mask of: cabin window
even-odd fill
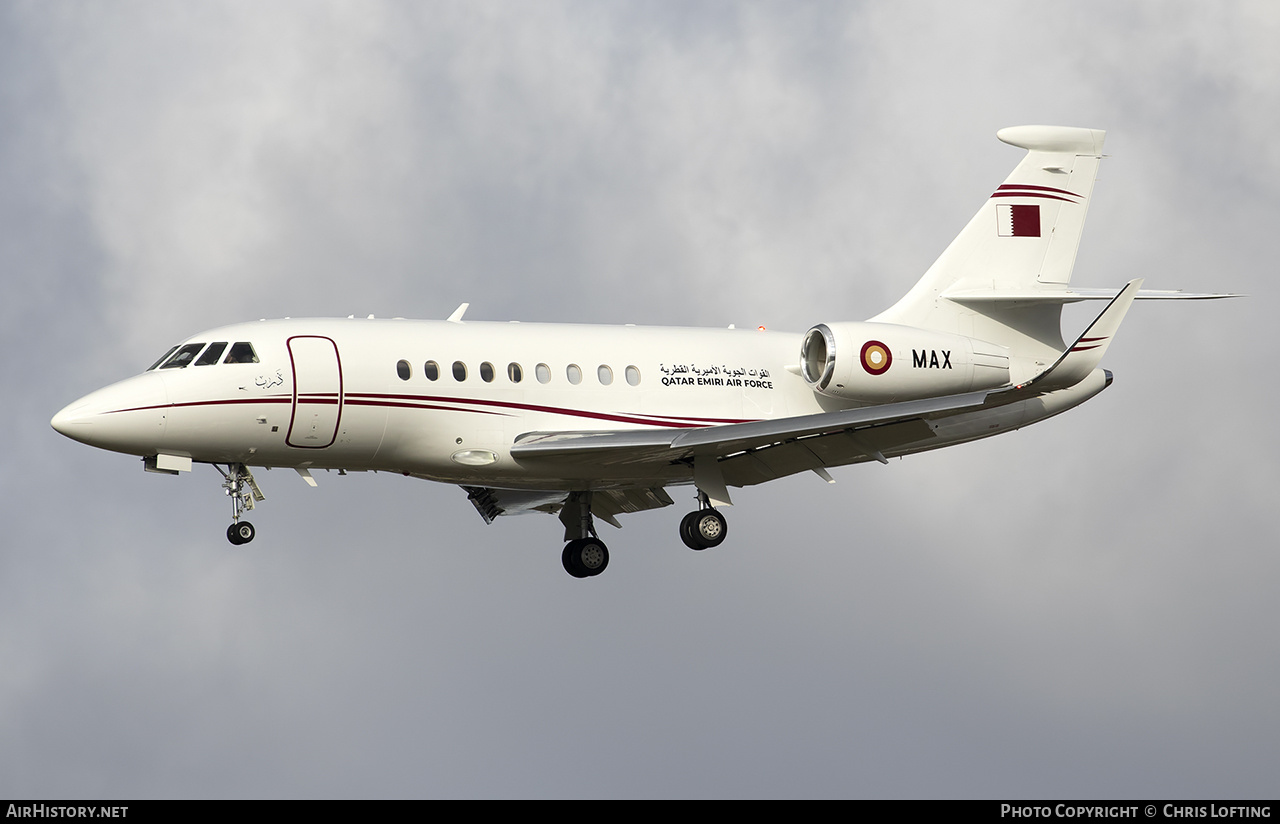
[[[207,350],[197,359],[193,365],[197,366],[208,365],[216,365],[223,352],[229,343],[226,342],[215,342],[210,344]]]
[[[227,364],[242,363],[259,363],[259,360],[251,344],[247,342],[237,342],[231,346],[230,352],[227,357],[223,362]]]
[[[507,366],[507,373],[509,380],[513,383],[519,383],[522,379],[522,367],[517,363],[512,362]]]
[[[435,381],[438,380],[440,374],[439,365],[434,361],[427,361],[424,366],[424,373],[426,378],[431,381]]]
[[[408,361],[404,360],[397,361],[396,368],[397,374],[401,380],[409,380],[411,376],[411,367]]]
[[[455,361],[452,366],[452,373],[455,380],[459,382],[465,381],[467,376],[467,369],[465,363],[459,361]]]
[[[204,348],[204,343],[192,343],[180,347],[160,368],[162,369],[183,368],[190,364],[200,350]]]
[[[146,371],[151,371],[156,369],[172,355],[179,347],[175,346],[169,349],[164,355],[149,367]]]
[[[638,386],[641,381],[641,377],[639,369],[633,365],[626,366],[625,375],[628,384],[632,386]]]
[[[543,384],[548,384],[551,379],[551,372],[549,366],[543,362],[536,365],[535,372],[538,381]]]
[[[580,367],[576,364],[569,364],[566,369],[566,376],[571,385],[578,385],[582,379],[582,372]]]
[[[611,368],[606,365],[599,365],[597,371],[598,379],[601,385],[610,385],[613,380],[613,374]]]
[[[482,362],[479,368],[480,376],[483,381],[487,383],[494,381],[495,374],[493,366],[490,362]]]

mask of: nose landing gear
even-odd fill
[[[255,503],[265,499],[248,468],[244,464],[234,463],[229,465],[226,472],[214,463],[214,467],[224,478],[223,487],[225,494],[231,498],[233,506],[233,523],[228,527],[226,535],[230,543],[238,546],[252,541],[256,534],[256,530],[250,522],[241,520],[243,513],[254,508]]]

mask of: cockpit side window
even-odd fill
[[[228,364],[239,363],[260,363],[251,343],[245,342],[236,342],[231,347],[230,352],[227,357],[223,362]]]
[[[156,369],[172,355],[178,348],[177,346],[173,346],[160,358],[145,371],[152,371]]]
[[[182,346],[158,368],[162,369],[185,368],[200,351],[206,345],[202,342],[200,343],[191,343]]]
[[[209,347],[194,363],[195,366],[212,365],[217,364],[220,356],[227,346],[227,342],[213,342]]]

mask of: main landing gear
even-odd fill
[[[591,491],[571,492],[560,512],[560,519],[565,526],[565,539],[567,543],[562,553],[562,563],[567,573],[576,578],[593,577],[602,573],[608,565],[609,555],[607,547],[596,535],[590,507]]]
[[[601,574],[609,563],[609,553],[605,544],[596,535],[591,509],[591,491],[570,493],[560,512],[560,519],[565,525],[565,539],[567,543],[562,553],[562,563],[567,573],[576,578],[586,578]],[[713,507],[707,494],[698,490],[699,509],[689,513],[681,520],[679,529],[680,537],[689,548],[700,551],[720,545],[727,537],[727,522],[723,515]]]
[[[246,465],[236,463],[228,464],[227,471],[223,471],[218,465],[214,464],[214,468],[224,477],[223,487],[225,494],[231,498],[233,506],[233,521],[226,531],[227,539],[234,545],[242,545],[252,541],[256,534],[256,530],[250,522],[241,520],[243,513],[254,508],[255,503],[265,499]]]
[[[698,495],[699,509],[689,513],[681,520],[679,527],[680,536],[687,547],[699,551],[717,546],[723,542],[727,534],[727,523],[723,515],[711,505],[707,495],[699,489]]]

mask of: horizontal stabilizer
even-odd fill
[[[986,289],[950,290],[940,296],[962,304],[978,306],[985,304],[1062,304],[1094,300],[1112,300],[1116,297],[1113,290],[1089,288],[1048,289],[1026,289]],[[1140,300],[1201,300],[1240,297],[1238,293],[1204,293],[1179,290],[1139,290],[1134,297]]]

